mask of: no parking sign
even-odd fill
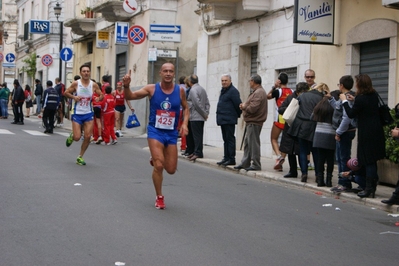
[[[144,28],[138,25],[133,25],[128,31],[128,38],[131,43],[136,44],[140,44],[144,42],[146,38],[146,32]]]
[[[51,55],[47,54],[45,54],[44,56],[43,54],[41,61],[44,66],[49,66],[53,63],[53,59]]]

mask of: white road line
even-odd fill
[[[37,136],[48,136],[48,135],[38,131],[32,130],[22,130],[25,132],[32,135]]]
[[[63,135],[61,136],[69,137],[70,133],[64,132],[54,132],[54,134]]]
[[[0,134],[16,134],[11,132],[11,131],[4,129],[0,129]]]

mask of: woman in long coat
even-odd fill
[[[281,153],[287,154],[290,168],[289,172],[283,178],[296,178],[298,174],[297,171],[297,155],[299,158],[299,147],[297,139],[291,137],[288,133],[290,126],[286,123],[285,123],[282,135],[279,149]],[[308,91],[310,86],[305,82],[300,82],[296,85],[296,89],[294,93],[288,96],[278,109],[279,114],[283,115],[285,111],[291,102],[293,98],[297,98],[303,93]]]
[[[372,82],[369,76],[365,74],[360,74],[355,77],[357,90],[356,93],[356,97],[352,108],[348,105],[348,100],[352,100],[354,96],[341,94],[340,97],[346,112],[349,118],[357,118],[358,131],[357,157],[360,164],[366,168],[366,189],[358,194],[359,197],[374,197],[378,180],[377,165],[377,161],[385,157],[385,139],[382,125],[380,120],[379,111],[379,99],[378,94],[372,86]]]
[[[312,152],[315,168],[316,177],[318,172],[317,163],[318,156],[316,148],[313,148],[313,139],[316,126],[316,122],[311,119],[314,107],[320,102],[325,94],[320,86],[316,89],[313,89],[303,94],[298,97],[299,105],[299,109],[296,117],[287,133],[293,137],[298,139],[299,147],[300,148],[299,161],[302,174],[301,178],[301,182],[307,182],[308,174],[308,155]]]

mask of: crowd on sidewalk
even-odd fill
[[[378,182],[377,161],[386,157],[385,148],[384,121],[380,114],[381,99],[378,93],[373,87],[371,78],[365,74],[359,74],[354,79],[349,75],[342,76],[339,81],[337,90],[331,90],[327,84],[315,81],[316,75],[314,70],[307,69],[304,76],[306,82],[299,82],[294,90],[287,87],[288,75],[283,72],[279,74],[271,90],[267,94],[262,86],[262,78],[258,75],[252,75],[249,80],[249,97],[242,102],[238,91],[233,85],[229,74],[222,75],[221,80],[222,87],[216,109],[216,121],[221,129],[224,151],[224,156],[217,164],[221,166],[234,165],[235,170],[258,171],[262,169],[260,161],[260,134],[267,117],[267,100],[275,99],[276,112],[270,138],[272,148],[277,157],[274,167],[275,171],[283,171],[283,164],[288,156],[289,171],[283,178],[300,178],[302,182],[308,182],[308,170],[310,166],[310,158],[312,158],[315,172],[315,181],[318,187],[329,186],[334,193],[355,192],[360,197],[374,197]],[[208,116],[210,107],[206,92],[199,84],[198,78],[194,75],[180,78],[181,87],[185,89],[190,115],[188,126],[189,134],[185,142],[182,135],[181,148],[182,154],[192,161],[205,156],[202,151],[203,128]],[[238,118],[242,116],[245,123],[243,142],[244,152],[241,162],[237,164],[235,156],[236,145],[235,130]],[[337,161],[339,175],[337,186],[332,187],[333,169]],[[356,158],[351,158],[352,150],[352,142],[357,133],[358,138]],[[399,181],[398,188],[394,194],[395,198],[384,202],[388,204],[399,203]],[[291,115],[293,119],[288,122],[283,118]],[[399,105],[395,106],[398,119],[399,117]],[[351,90],[355,85],[356,91]]]

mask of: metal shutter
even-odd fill
[[[384,39],[362,43],[360,45],[360,73],[369,75],[372,80],[373,86],[375,90],[379,93],[382,99],[386,102],[388,101],[388,89],[389,67],[389,39]]]
[[[126,71],[126,53],[122,53],[117,55],[116,64],[117,62],[117,80],[115,81],[121,81],[124,76],[127,72]]]
[[[250,72],[251,76],[255,74],[257,74],[257,70],[258,66],[257,62],[258,50],[258,46],[256,45],[251,47],[251,68]]]

